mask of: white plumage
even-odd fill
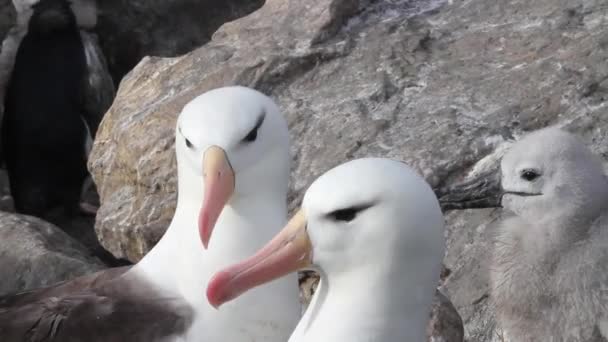
[[[360,342],[427,341],[426,331],[431,305],[439,277],[444,250],[444,222],[437,199],[428,184],[405,164],[385,159],[367,158],[345,163],[329,171],[316,180],[306,192],[301,210],[275,238],[251,258],[218,272],[210,284],[207,293],[210,302],[218,307],[246,290],[297,269],[313,268],[321,274],[321,281],[309,306],[289,340],[291,342],[322,342],[339,341]]]

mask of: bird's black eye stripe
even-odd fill
[[[183,136],[187,147],[189,148],[193,148],[193,144],[185,137],[181,130],[181,127],[178,126],[178,130],[181,135]]]
[[[265,118],[265,112],[263,111],[261,115],[257,118],[256,124],[252,129],[241,141],[247,143],[255,141],[257,139],[258,131],[261,126],[262,125]]]
[[[359,213],[374,205],[372,204],[368,204],[364,205],[354,206],[350,207],[336,210],[331,212],[327,214],[327,217],[334,221],[338,221],[349,222],[356,218]]]
[[[245,138],[243,138],[243,142],[252,142],[256,140],[257,138],[258,129],[256,127],[249,132]]]
[[[343,209],[337,210],[329,214],[329,215],[333,220],[340,221],[350,222],[351,221],[355,218],[358,212],[355,208],[345,208],[347,209]]]
[[[536,170],[530,169],[523,169],[521,173],[521,178],[525,180],[530,182],[535,180],[536,179],[541,176],[540,172]]]

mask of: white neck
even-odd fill
[[[285,195],[274,192],[261,193],[245,198],[233,198],[224,208],[213,231],[208,250],[204,249],[198,233],[198,216],[202,200],[196,198],[194,189],[183,189],[189,184],[180,184],[180,194],[189,194],[179,198],[174,217],[167,231],[161,240],[135,267],[135,272],[143,274],[166,294],[172,294],[183,298],[193,307],[197,317],[191,331],[192,339],[210,341],[245,341],[247,336],[254,336],[262,341],[285,341],[295,326],[300,316],[300,304],[298,298],[297,275],[285,277],[266,285],[255,289],[216,310],[209,305],[205,295],[206,287],[212,275],[222,268],[242,260],[251,255],[273,237],[286,222],[286,210]],[[201,185],[200,194],[204,191]]]
[[[426,341],[426,328],[436,284],[429,282],[428,277],[420,277],[402,272],[371,278],[369,272],[351,273],[335,280],[322,275],[317,291],[298,326],[290,338],[288,342],[361,341],[370,341],[385,342],[398,341],[421,342]]]

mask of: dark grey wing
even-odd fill
[[[87,74],[84,81],[83,117],[89,129],[92,138],[95,137],[98,127],[105,113],[110,107],[115,96],[115,89],[113,81],[111,77],[103,54],[100,48],[95,34],[80,30],[85,52],[87,64]]]
[[[34,342],[51,341],[63,342],[78,341],[100,342],[105,341],[137,341],[147,341],[151,342],[164,340],[170,336],[177,336],[185,332],[191,322],[188,310],[176,310],[175,300],[167,299],[136,300],[132,298],[108,296],[101,295],[89,292],[85,292],[56,297],[51,297],[44,300],[15,308],[0,310],[0,340],[7,342],[13,342],[30,341]]]
[[[0,296],[0,312],[9,308],[14,307],[24,306],[32,303],[37,302],[49,297],[56,297],[63,294],[86,290],[90,290],[101,286],[116,279],[121,276],[129,270],[132,266],[123,266],[104,270],[75,278],[71,280],[61,282],[47,287],[24,291],[19,293]]]
[[[89,341],[93,342],[100,341],[158,341],[183,333],[190,325],[192,318],[192,309],[179,299],[162,297],[132,277],[116,276],[108,281],[101,280],[108,275],[103,275],[85,280],[85,287],[76,287],[84,283],[76,279],[75,283],[67,282],[56,287],[23,293],[12,298],[2,297],[0,311],[0,341],[12,342],[31,341],[60,341],[64,342]]]

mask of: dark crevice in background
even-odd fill
[[[144,6],[142,1],[122,0],[98,1],[98,20],[96,31],[99,36],[100,44],[107,59],[110,72],[117,87],[122,78],[145,56],[175,57],[189,52],[207,43],[215,31],[224,23],[238,19],[260,8],[266,2],[262,0],[217,0],[189,1],[147,0]]]

